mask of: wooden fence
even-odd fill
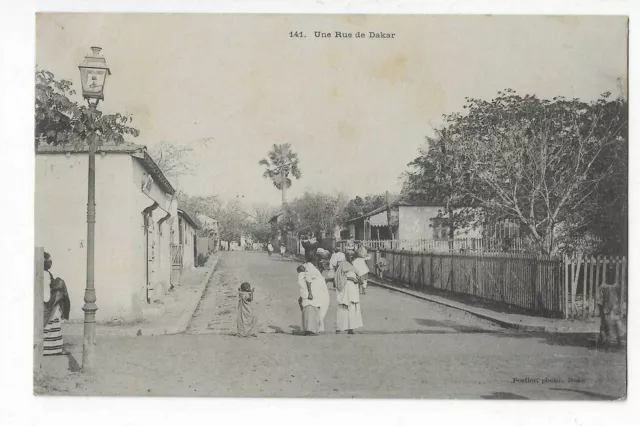
[[[408,239],[386,240],[372,240],[354,241],[364,246],[370,250],[401,250],[421,252],[440,253],[465,253],[472,252],[479,253],[486,252],[527,253],[535,250],[528,241],[519,238],[507,239],[467,238],[469,239],[438,240],[428,239]],[[346,241],[341,241],[337,244],[344,248]]]
[[[380,256],[385,256],[387,267],[382,276],[395,285],[404,285],[418,291],[437,290],[471,296],[503,305],[522,309],[536,315],[555,318],[588,319],[598,315],[597,302],[597,289],[602,283],[615,284],[619,290],[622,312],[626,314],[628,289],[627,262],[626,257],[587,257],[581,256],[554,258],[530,254],[488,253],[451,253],[423,252],[380,249],[370,252],[369,267],[373,273]]]
[[[620,297],[622,313],[626,314],[628,281],[627,276],[627,259],[623,257],[597,257],[576,255],[572,257],[564,256],[564,287],[563,292],[564,298],[563,302],[565,318],[578,319],[587,319],[598,315],[597,301],[598,295],[598,287],[604,283],[615,285]]]
[[[552,317],[562,317],[564,308],[562,301],[562,261],[535,255],[496,253],[434,253],[388,250],[382,250],[371,253],[371,258],[368,262],[371,270],[375,270],[374,266],[382,254],[386,257],[387,268],[382,278],[406,285],[415,290],[424,291],[431,289],[466,295],[526,310],[541,316]]]

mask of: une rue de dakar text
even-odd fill
[[[313,34],[314,38],[327,38],[350,39],[359,38],[382,39],[394,39],[397,33],[379,32],[375,32],[371,31],[367,32],[354,32],[356,33],[336,31],[332,32],[314,31]],[[306,38],[307,34],[303,31],[289,31],[289,38]]]

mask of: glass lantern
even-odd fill
[[[107,75],[111,74],[110,70],[107,65],[104,57],[100,55],[101,47],[91,47],[92,53],[85,56],[83,63],[79,67],[81,75],[82,91],[83,97],[88,100],[93,99],[97,101],[104,99],[104,87]]]

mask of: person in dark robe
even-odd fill
[[[70,354],[64,348],[61,326],[62,320],[68,320],[70,311],[70,301],[67,289],[66,284],[61,278],[54,278],[50,270],[53,264],[50,254],[45,252],[44,257],[44,270],[48,274],[50,281],[50,296],[48,301],[44,303],[44,331],[43,356],[64,355]]]

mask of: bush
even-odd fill
[[[204,267],[206,264],[208,260],[209,256],[202,253],[198,254],[197,262],[197,266],[200,267]]]

